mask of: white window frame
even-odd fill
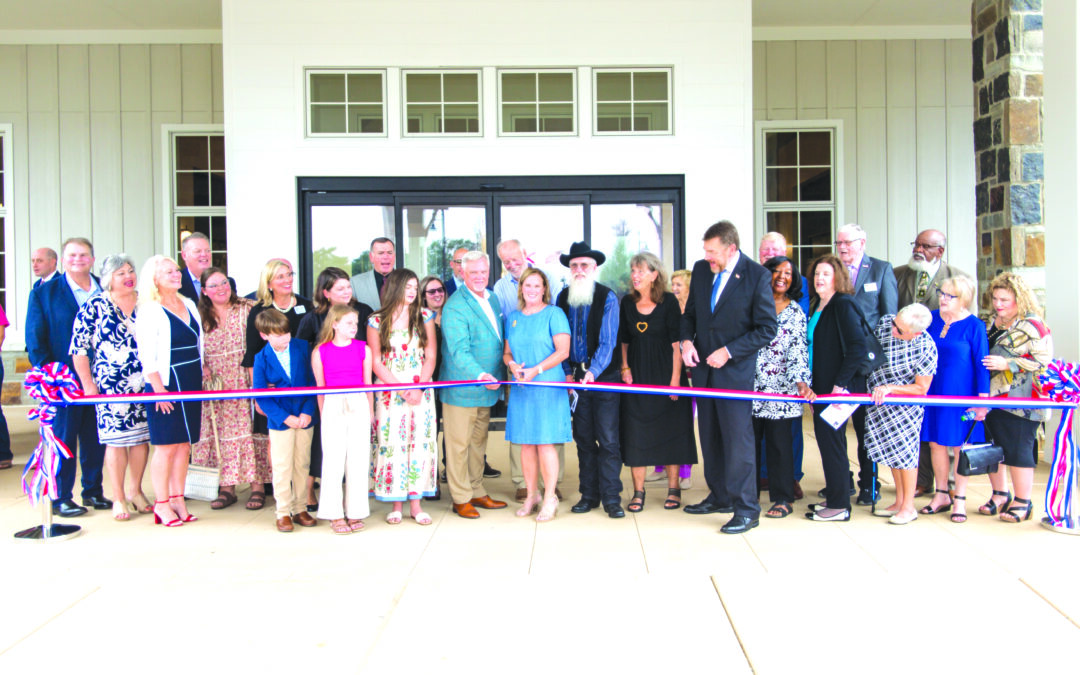
[[[16,261],[14,257],[14,241],[16,230],[14,220],[15,211],[13,206],[14,194],[14,183],[12,175],[13,151],[11,140],[13,132],[13,123],[0,123],[0,148],[2,148],[3,164],[0,168],[2,172],[3,190],[3,201],[0,205],[0,216],[3,220],[4,266],[0,272],[3,276],[2,281],[5,294],[5,312],[11,325],[9,330],[22,323],[16,319],[21,315],[21,303],[13,302],[17,297],[12,282],[15,278]]]
[[[182,216],[197,216],[204,217],[227,216],[227,206],[176,207],[174,204],[176,191],[175,182],[175,140],[176,136],[204,135],[224,135],[224,126],[219,124],[179,124],[175,125],[162,125],[161,134],[162,150],[161,154],[162,190],[162,229],[165,254],[177,260],[178,252],[176,241],[177,234],[176,219]],[[228,172],[226,167],[226,182]]]
[[[388,98],[387,82],[388,78],[387,68],[342,68],[310,67],[303,70],[305,96],[304,101],[305,135],[309,138],[387,138],[389,133]],[[348,126],[348,104],[347,99],[348,75],[356,74],[369,75],[380,75],[382,82],[382,109],[383,131],[379,133],[357,132],[325,133],[312,131],[311,127],[312,119],[311,111],[313,105],[319,105],[311,100],[311,75],[336,74],[344,75],[346,79],[346,101],[342,103],[346,108],[346,130]],[[358,103],[353,105],[372,105],[369,103]]]
[[[578,99],[578,73],[576,68],[496,68],[497,93],[497,135],[509,137],[573,137],[579,135]],[[536,80],[538,89],[538,76],[542,74],[570,74],[571,80],[572,100],[568,101],[571,104],[571,111],[572,130],[568,132],[544,132],[539,129],[539,125],[542,118],[539,112],[539,105],[546,103],[564,104],[568,102],[540,102],[538,90],[536,90],[536,99],[532,102],[535,107],[538,129],[534,132],[507,132],[503,130],[504,122],[504,107],[502,84],[502,77],[504,73],[509,74],[529,74],[537,76]],[[510,105],[523,105],[526,103],[511,102]]]
[[[484,85],[483,70],[479,68],[402,68],[400,74],[401,138],[473,138],[484,137]],[[407,85],[408,75],[422,75],[424,74],[435,74],[439,75],[456,74],[475,74],[477,78],[477,110],[478,128],[476,132],[408,132],[408,111],[409,107]],[[445,111],[446,101],[441,99],[438,103],[441,107],[439,119],[447,118]],[[461,103],[451,101],[448,105],[456,105]],[[455,115],[447,119],[458,119]]]
[[[651,67],[595,67],[591,68],[592,90],[592,132],[594,136],[665,136],[674,135],[674,103],[673,99],[674,83],[674,68],[670,66],[653,66]],[[610,101],[599,101],[597,94],[597,76],[601,74],[622,73],[629,73],[633,82],[632,74],[637,73],[647,73],[650,72],[667,72],[667,130],[645,131],[624,130],[614,131],[599,131],[598,126],[598,107],[600,103],[613,103]],[[632,125],[634,105],[638,102],[632,99],[626,102],[631,106],[630,117]]]
[[[843,164],[844,150],[843,119],[826,119],[822,120],[783,120],[759,121],[755,123],[754,168],[755,220],[756,244],[767,231],[767,213],[771,211],[791,212],[832,210],[832,238],[835,239],[836,229],[846,222],[844,218],[844,169]],[[833,134],[832,159],[832,199],[827,202],[776,202],[765,205],[765,143],[766,133],[830,130]],[[789,246],[799,247],[799,242],[788,242]]]

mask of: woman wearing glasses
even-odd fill
[[[975,283],[970,277],[958,276],[947,279],[937,291],[940,309],[931,312],[932,321],[927,331],[938,349],[938,368],[929,390],[929,395],[976,396],[989,396],[989,372],[982,363],[988,352],[988,340],[983,323],[968,310],[975,292]],[[971,429],[970,443],[984,441],[982,424],[968,422],[961,419],[967,410],[961,407],[926,406],[920,440],[930,443],[936,486],[936,491],[930,502],[919,511],[925,515],[940,513],[952,506],[951,519],[955,524],[967,521],[965,500],[966,496],[967,477],[955,474],[955,492],[950,499],[948,484],[950,468],[954,471],[959,454],[958,449],[964,443]],[[974,408],[975,420],[980,423],[988,412],[986,408]]]

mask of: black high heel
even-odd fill
[[[1032,519],[1032,501],[1029,499],[1013,498],[1013,502],[1022,506],[1011,506],[1004,511],[998,518],[1004,522],[1015,523]],[[1023,517],[1019,514],[1023,512]]]
[[[953,501],[954,500],[950,497],[949,503],[943,505],[935,509],[928,504],[919,510],[919,514],[925,515],[929,515],[941,513],[951,508]],[[936,492],[948,495],[948,490],[936,489]]]
[[[996,515],[1002,510],[1009,505],[1012,500],[1011,492],[1003,491],[993,490],[993,496],[1002,496],[1006,498],[1004,502],[999,506],[991,497],[986,504],[980,506],[978,510],[980,514],[990,516]]]
[[[634,513],[641,512],[644,507],[645,491],[643,490],[639,491],[635,490],[631,500],[627,506],[627,510]]]

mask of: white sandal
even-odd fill
[[[393,510],[387,514],[386,518],[386,522],[391,525],[401,524],[402,520],[402,511]]]
[[[423,511],[420,512],[410,517],[420,525],[426,526],[432,524],[432,519],[430,515]]]

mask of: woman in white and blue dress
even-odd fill
[[[938,352],[934,341],[925,331],[931,323],[931,312],[923,305],[916,303],[903,308],[895,315],[884,315],[874,331],[885,356],[883,365],[869,374],[867,386],[875,404],[867,409],[865,442],[870,459],[891,468],[896,488],[896,497],[893,504],[875,510],[874,515],[889,518],[891,524],[907,524],[917,518],[914,499],[924,408],[918,405],[881,405],[890,395],[921,396],[926,394],[937,369]]]
[[[138,311],[136,318],[136,337],[147,393],[202,391],[202,333],[197,308],[190,300],[179,295],[182,273],[173,260],[157,254],[145,263],[140,275]],[[170,402],[162,401],[148,406],[150,441],[156,448],[151,464],[151,477],[155,492],[154,521],[172,528],[197,519],[186,510],[184,490],[191,445],[200,439],[201,401]]]
[[[90,298],[76,313],[70,348],[73,364],[86,395],[117,395],[141,393],[145,385],[135,339],[136,274],[133,262],[126,254],[107,256],[102,264],[100,282],[103,292]],[[151,508],[141,488],[148,456],[149,431],[145,406],[139,403],[108,403],[95,406],[99,442],[106,446],[105,465],[113,492],[113,518],[123,521],[130,519],[129,502],[138,513],[149,513]],[[125,492],[125,473],[128,480]]]
[[[521,446],[521,464],[527,491],[525,503],[515,514],[520,517],[529,516],[543,504],[536,519],[540,523],[555,517],[559,498],[555,494],[559,471],[559,460],[554,444],[569,442],[572,438],[569,401],[565,388],[512,386],[507,407],[506,440]],[[530,268],[523,272],[518,281],[518,311],[513,311],[505,320],[505,344],[503,360],[513,378],[518,381],[565,382],[561,364],[570,354],[570,328],[565,313],[550,304],[551,293],[547,278],[539,269]],[[541,497],[537,481],[542,473],[546,493]]]

